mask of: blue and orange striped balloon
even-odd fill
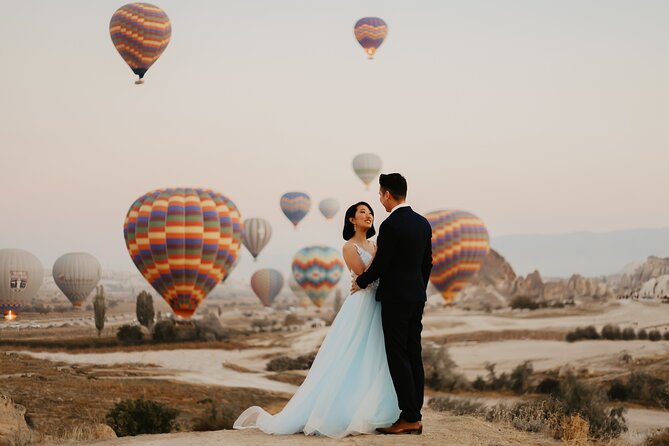
[[[119,8],[112,16],[109,27],[112,42],[119,53],[135,74],[139,76],[138,84],[142,84],[142,79],[147,71],[157,60],[170,42],[171,32],[171,24],[169,18],[163,10],[156,6],[146,3],[130,3]]]
[[[124,226],[124,235],[128,251],[135,265],[145,278],[167,302],[175,313],[182,317],[190,317],[201,302],[214,287],[226,279],[236,264],[240,251],[243,225],[240,214],[233,202],[224,196],[211,190],[187,188],[157,189],[144,195],[135,201],[126,215]]]
[[[311,199],[306,193],[300,192],[288,192],[283,195],[280,200],[280,207],[284,214],[293,224],[297,228],[298,223],[306,216],[310,209],[311,205]]]
[[[320,307],[337,284],[341,278],[344,265],[337,250],[326,246],[311,246],[304,248],[297,252],[292,263],[292,270],[294,279],[302,288],[316,306]]]
[[[429,213],[425,215],[432,228],[432,242],[433,264],[430,280],[439,291],[446,302],[451,303],[471,278],[479,271],[482,262],[489,250],[489,235],[483,222],[473,214],[458,210],[444,210]]]
[[[366,17],[357,21],[354,27],[354,33],[357,40],[367,54],[369,59],[373,59],[376,51],[382,44],[388,33],[388,28],[386,23],[381,18],[375,17]]]

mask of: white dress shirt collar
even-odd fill
[[[402,203],[397,205],[391,210],[389,215],[393,213],[396,210],[400,208],[407,207],[409,207],[409,204],[405,203]]]

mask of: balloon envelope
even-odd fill
[[[190,317],[201,302],[214,287],[225,280],[234,268],[240,252],[243,225],[239,211],[233,202],[219,193],[208,189],[174,188],[155,190],[144,195],[134,202],[127,214],[124,226],[124,234],[128,251],[136,266],[146,279],[167,302],[176,314],[182,317]]]
[[[0,249],[0,313],[4,316],[8,316],[11,310],[13,315],[20,313],[23,305],[29,302],[37,293],[43,282],[44,271],[41,263],[37,257],[26,251],[19,249]]]
[[[293,277],[306,293],[314,304],[320,307],[333,289],[335,288],[341,277],[344,265],[337,250],[326,246],[311,246],[301,249],[295,256],[292,263]]]
[[[331,220],[336,214],[339,210],[340,206],[338,201],[332,198],[328,198],[323,200],[319,204],[319,209],[322,214],[327,220]]]
[[[375,53],[380,46],[382,44],[388,33],[388,28],[386,23],[381,18],[375,17],[366,17],[357,21],[354,27],[354,33],[357,40],[367,54],[369,59],[373,59]]]
[[[378,155],[371,153],[358,154],[354,159],[352,163],[354,171],[363,182],[368,189],[370,184],[379,174],[382,166],[382,160]]]
[[[76,308],[80,308],[82,304],[97,285],[101,276],[101,268],[100,264],[96,258],[90,254],[86,253],[67,253],[57,259],[53,266],[52,272],[55,283],[72,304]]]
[[[280,204],[282,210],[284,214],[293,224],[296,227],[301,220],[305,217],[310,209],[311,203],[310,197],[306,193],[300,192],[288,192],[281,197]]]
[[[282,274],[278,271],[274,269],[263,269],[255,272],[251,278],[251,286],[254,292],[265,306],[270,307],[283,287],[284,281]]]
[[[259,254],[271,239],[272,231],[271,225],[267,220],[260,218],[249,218],[244,221],[243,240],[244,245],[252,255],[256,259]]]
[[[113,15],[110,21],[109,30],[112,41],[118,52],[134,73],[142,79],[146,72],[158,59],[169,43],[171,35],[171,23],[165,12],[156,6],[146,3],[130,3],[119,8]]]
[[[457,210],[446,210],[432,212],[425,215],[432,227],[432,240],[433,268],[431,272],[430,280],[439,291],[446,302],[450,303],[478,271],[484,258],[489,250],[489,237],[486,227],[479,218],[468,212]]]

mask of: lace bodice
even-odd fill
[[[366,250],[354,243],[354,245],[358,253],[366,268],[369,267],[374,257]],[[378,285],[378,280],[368,286],[366,289],[375,289]],[[354,279],[358,277],[354,272],[350,270],[351,275]]]

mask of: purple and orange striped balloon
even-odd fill
[[[373,59],[376,52],[388,34],[388,27],[383,19],[376,17],[366,17],[357,21],[354,27],[354,33],[357,40],[367,54],[369,59]]]

